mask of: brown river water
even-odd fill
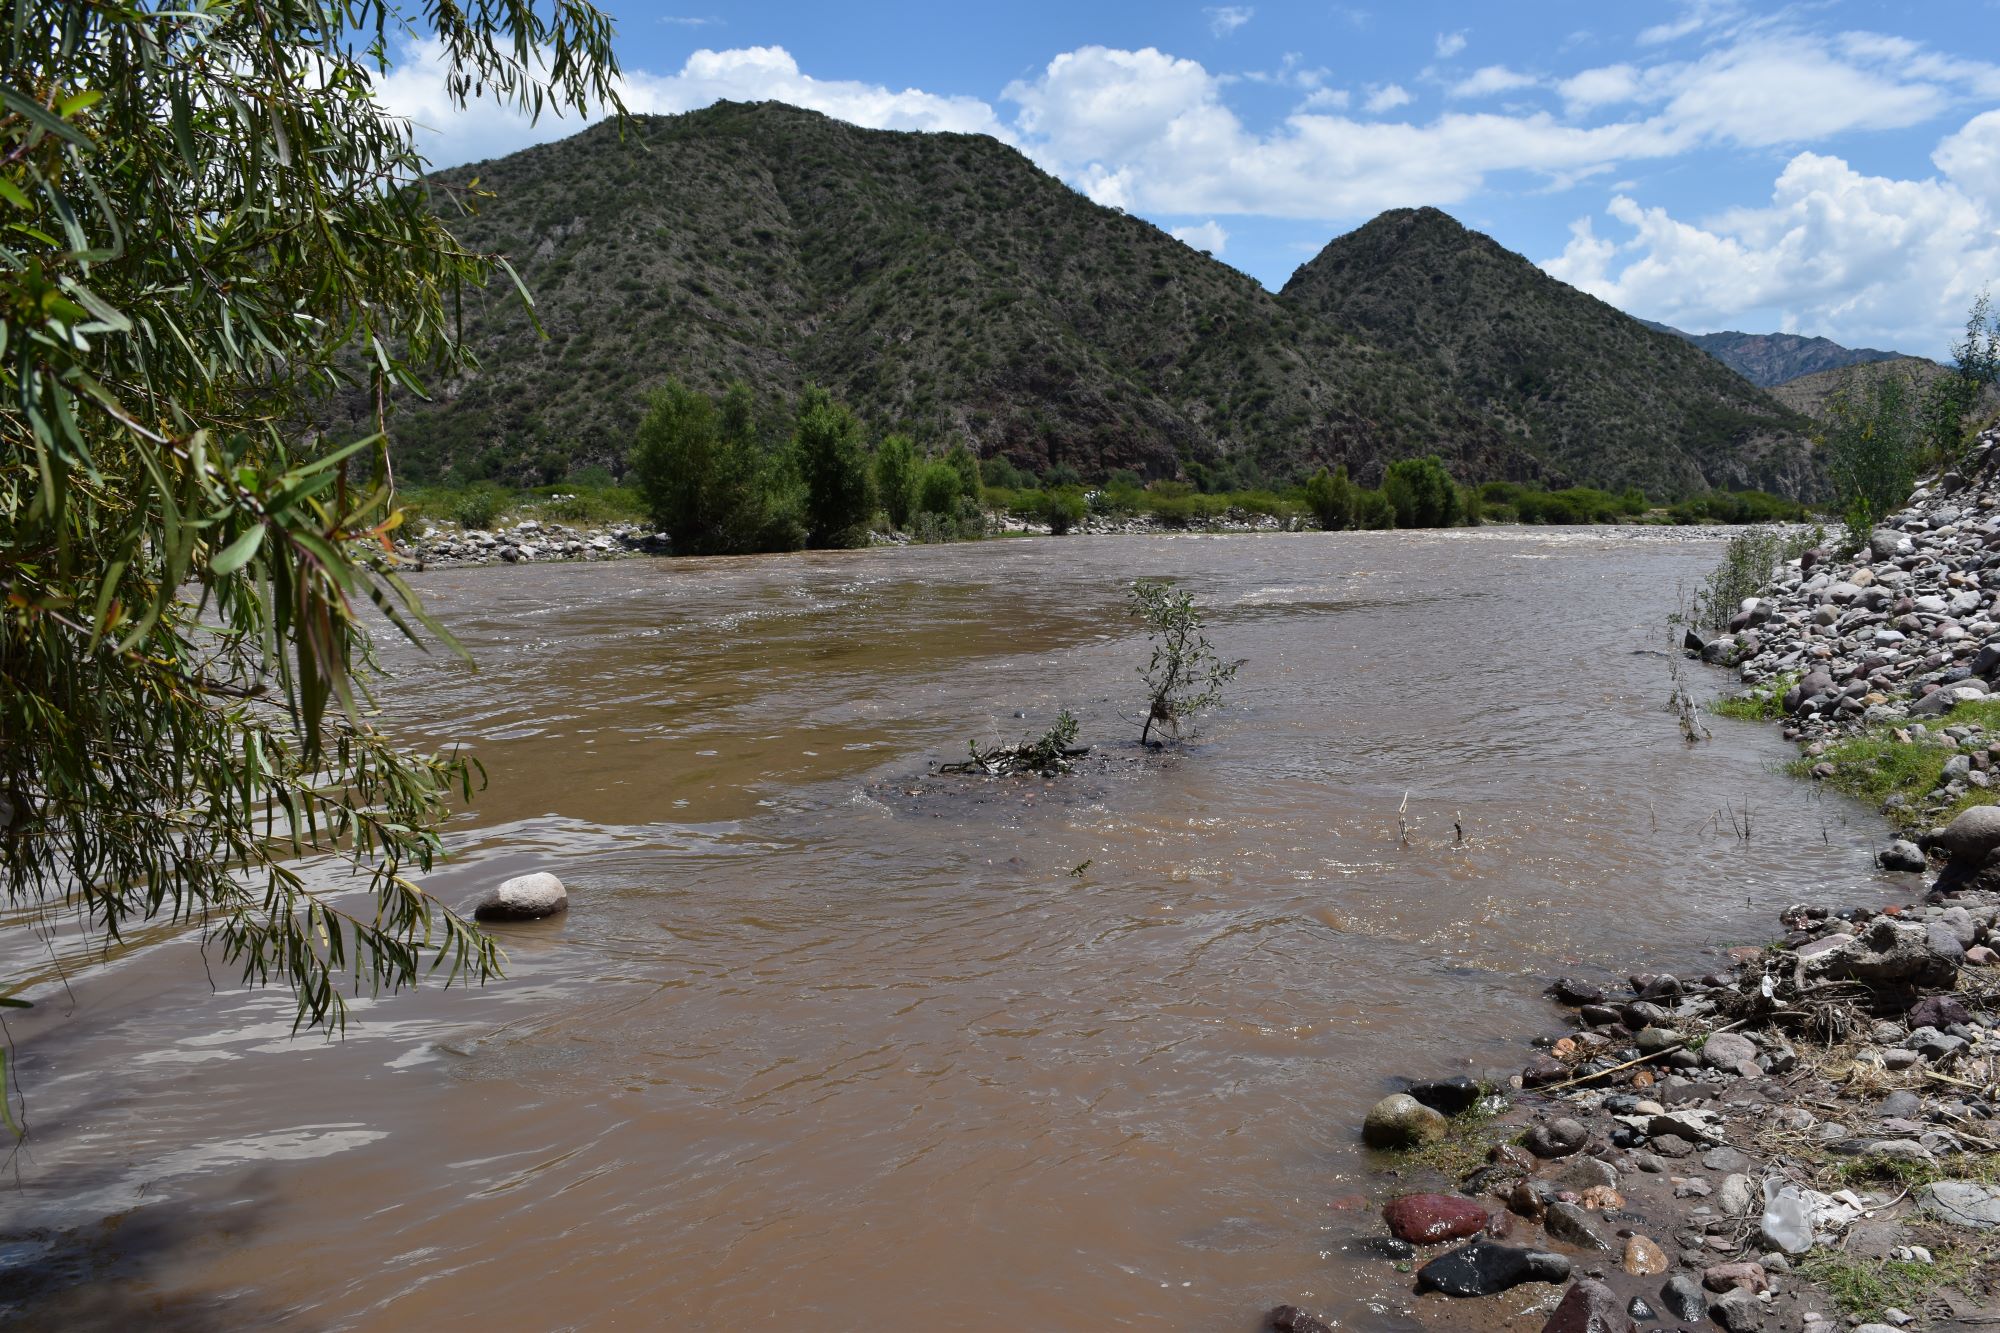
[[[1373,1187],[1356,1127],[1394,1079],[1515,1066],[1558,1015],[1539,994],[1549,976],[1710,967],[1717,948],[1766,939],[1782,903],[1866,884],[1875,818],[1784,776],[1776,729],[1715,719],[1713,742],[1688,748],[1666,709],[1665,615],[1721,549],[1684,533],[1500,529],[1448,533],[1068,538],[732,560],[477,568],[424,575],[421,590],[477,657],[479,671],[398,648],[390,725],[414,742],[464,741],[491,769],[491,786],[447,834],[454,859],[426,882],[452,903],[499,877],[547,867],[571,886],[567,917],[503,929],[510,976],[481,990],[429,988],[358,1004],[346,1039],[291,1038],[289,998],[211,981],[190,938],[159,933],[102,966],[8,931],[7,974],[40,976],[36,1009],[9,1022],[31,1132],[0,1189],[0,1314],[22,1327],[1076,1329],[1248,1330],[1279,1300],[1311,1305],[1355,1329],[1465,1327],[1472,1310],[1408,1296],[1408,1277],[1345,1246],[1374,1220],[1342,1198]],[[1121,611],[1136,576],[1180,578],[1199,595],[1221,653],[1245,661],[1224,708],[1166,755],[1136,751],[1140,638]],[[925,777],[967,741],[1037,732],[1066,704],[1099,752],[1070,778],[989,783]]]

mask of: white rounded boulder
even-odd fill
[[[537,872],[507,879],[484,893],[472,903],[472,915],[478,921],[516,921],[540,919],[566,911],[568,906],[567,892],[559,878],[550,872]]]

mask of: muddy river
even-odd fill
[[[390,725],[413,741],[472,745],[492,784],[447,833],[454,859],[426,882],[451,902],[502,876],[550,868],[571,886],[567,918],[503,929],[510,975],[482,990],[425,990],[358,1003],[346,1039],[291,1038],[288,996],[238,990],[183,937],[160,932],[105,964],[9,930],[3,965],[37,979],[34,1011],[8,1020],[29,1130],[0,1194],[0,1311],[24,1327],[1059,1329],[1243,1330],[1279,1300],[1315,1306],[1353,1329],[1460,1327],[1386,1264],[1346,1248],[1373,1220],[1344,1197],[1370,1186],[1356,1127],[1394,1079],[1520,1066],[1523,1041],[1556,1021],[1540,990],[1552,974],[1702,968],[1718,948],[1765,939],[1774,906],[1865,877],[1876,821],[1783,775],[1776,729],[1714,719],[1712,742],[1687,747],[1667,710],[1664,615],[1714,561],[1720,543],[1672,533],[1489,529],[1453,533],[1069,538],[737,560],[482,568],[426,574],[421,588],[476,655],[479,670],[397,649]],[[1141,639],[1122,612],[1136,576],[1180,578],[1199,595],[1219,650],[1244,662],[1226,705],[1176,750],[1137,752]],[[979,783],[925,777],[966,743],[1036,733],[1068,705],[1099,752],[1069,779]]]

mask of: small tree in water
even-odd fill
[[[1129,613],[1146,624],[1153,651],[1149,663],[1139,670],[1148,688],[1148,710],[1141,738],[1142,745],[1150,742],[1150,733],[1156,724],[1178,736],[1181,719],[1220,703],[1222,685],[1234,677],[1239,664],[1224,664],[1215,656],[1190,593],[1157,580],[1137,580],[1131,587]]]

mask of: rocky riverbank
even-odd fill
[[[1458,1327],[1460,1303],[1484,1300],[1472,1323],[1564,1333],[1627,1333],[1638,1328],[1815,1331],[2000,1327],[2000,846],[2000,807],[1983,803],[2000,749],[1983,708],[2000,665],[2000,435],[1987,435],[1962,470],[1928,480],[1852,559],[1827,549],[1803,553],[1743,606],[1727,636],[1688,649],[1737,673],[1805,747],[1813,776],[1836,781],[1856,762],[1919,778],[1885,797],[1885,813],[1922,834],[1884,847],[1884,873],[1837,899],[1786,906],[1773,943],[1709,960],[1699,977],[1636,975],[1617,985],[1566,977],[1548,988],[1568,1017],[1521,1070],[1413,1085],[1376,1105],[1362,1132],[1396,1182],[1375,1200],[1383,1228],[1358,1228],[1346,1244],[1411,1273],[1420,1317]],[[1282,1305],[1270,1313],[1272,1329],[1311,1333],[1332,1327],[1307,1310]]]

